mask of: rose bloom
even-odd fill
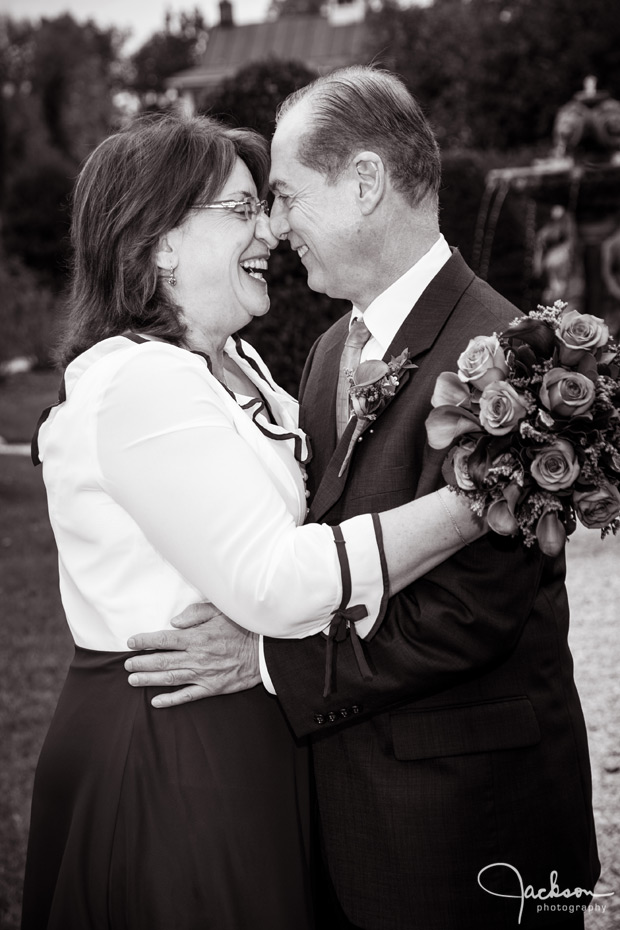
[[[452,465],[454,472],[454,477],[458,487],[464,490],[471,490],[475,488],[475,484],[470,477],[467,463],[470,455],[474,450],[476,446],[475,442],[471,440],[466,440],[452,450]]]
[[[466,350],[458,357],[458,378],[464,382],[471,382],[478,390],[483,391],[486,386],[493,381],[501,380],[508,373],[508,368],[503,351],[496,336],[478,336],[470,340]]]
[[[578,416],[587,412],[591,407],[595,398],[595,388],[593,382],[585,375],[560,368],[553,368],[545,374],[540,391],[540,400],[549,411],[557,416],[565,417]]]
[[[579,492],[575,490],[572,500],[578,518],[583,525],[589,528],[603,528],[620,515],[620,490],[608,481],[602,486],[589,491]]]
[[[597,349],[606,345],[609,339],[609,329],[602,319],[589,314],[582,314],[574,309],[565,314],[560,322],[559,331],[557,336],[560,346],[559,358],[562,364],[572,365],[577,364],[580,358],[587,352],[594,353]]]
[[[574,483],[580,472],[580,468],[574,447],[566,440],[559,438],[552,443],[539,450],[534,457],[531,466],[531,475],[542,490],[555,491],[564,490]]]
[[[504,435],[514,430],[519,420],[527,414],[527,407],[523,399],[511,385],[504,381],[496,381],[486,386],[480,398],[480,422],[486,431],[494,435]]]

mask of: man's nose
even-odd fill
[[[269,218],[264,212],[261,212],[256,219],[255,234],[255,238],[256,238],[262,241],[272,250],[277,246],[278,240],[272,231]]]
[[[287,212],[282,205],[278,204],[278,198],[276,198],[271,209],[269,220],[270,227],[272,235],[278,240],[286,239],[290,230],[290,226],[287,217]]]

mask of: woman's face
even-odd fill
[[[266,269],[270,251],[278,243],[271,233],[267,217],[262,213],[249,219],[228,209],[192,209],[181,225],[167,234],[164,241],[174,268],[177,283],[173,290],[175,301],[182,307],[185,321],[188,325],[190,342],[198,346],[222,344],[230,335],[246,325],[255,316],[261,316],[268,312],[270,304],[267,285],[261,273]],[[257,196],[256,186],[245,163],[238,157],[230,176],[213,201],[237,201]]]

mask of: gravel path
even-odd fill
[[[620,677],[618,673],[620,654],[620,536],[601,541],[598,531],[589,531],[580,527],[569,542],[567,550],[568,571],[567,582],[571,608],[571,626],[570,641],[575,663],[575,677],[581,698],[589,734],[593,781],[594,804],[602,872],[596,893],[615,892],[614,896],[594,899],[593,905],[602,909],[589,912],[586,917],[586,930],[620,930]]]

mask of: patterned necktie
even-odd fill
[[[341,358],[337,388],[336,405],[336,418],[338,439],[342,436],[350,417],[349,382],[344,369],[355,371],[360,362],[362,349],[366,342],[371,338],[371,334],[361,318],[352,322],[345,344]]]

